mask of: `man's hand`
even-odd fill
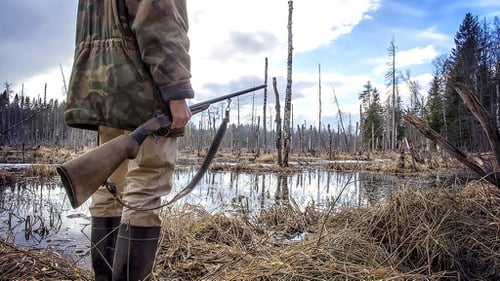
[[[172,118],[172,122],[170,126],[171,129],[181,128],[186,126],[192,115],[192,114],[187,103],[185,99],[180,99],[182,100],[170,100],[169,103],[170,110]]]

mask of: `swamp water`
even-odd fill
[[[196,188],[188,195],[175,203],[176,205],[189,204],[200,206],[213,213],[224,213],[238,212],[253,216],[265,209],[278,200],[289,200],[302,209],[309,205],[313,205],[320,209],[362,206],[368,206],[385,198],[398,187],[405,185],[432,186],[438,183],[440,179],[432,178],[424,180],[420,178],[402,178],[380,174],[359,172],[345,173],[326,171],[316,167],[304,169],[301,173],[285,175],[254,173],[236,173],[227,171],[207,172]],[[85,267],[90,268],[89,252],[90,226],[90,216],[87,202],[77,209],[72,209],[58,177],[41,183],[37,179],[23,178],[13,187],[0,187],[0,237],[19,245],[37,248],[49,248]],[[188,183],[197,171],[191,168],[179,166],[174,176],[174,190],[166,199],[170,199]]]

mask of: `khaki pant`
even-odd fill
[[[116,187],[124,202],[129,205],[140,208],[149,208],[156,207],[161,205],[161,197],[169,193],[172,187],[172,176],[174,171],[177,151],[177,145],[176,138],[171,138],[161,137],[157,139],[148,136],[140,147],[137,157],[134,159],[127,160],[108,178],[108,182],[113,183]],[[93,217],[109,217],[122,216],[121,223],[129,224],[135,226],[161,226],[161,220],[159,216],[160,209],[148,211],[138,211],[125,208],[115,201],[109,191],[105,187],[101,187],[92,195],[92,202],[89,208],[90,212]],[[102,126],[99,129],[100,145],[120,135],[131,132]]]

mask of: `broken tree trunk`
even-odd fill
[[[483,129],[486,134],[491,148],[495,158],[493,169],[495,171],[500,171],[499,167],[500,163],[500,135],[494,119],[492,119],[488,113],[482,105],[477,98],[465,85],[460,83],[454,88],[458,93],[465,104],[480,123]]]
[[[431,128],[420,119],[409,114],[405,115],[405,120],[407,121],[417,128],[422,134],[436,143],[449,152],[454,157],[489,182],[500,188],[500,134],[494,119],[492,119],[474,94],[462,83],[458,83],[455,89],[457,91],[464,103],[473,114],[476,119],[478,120],[487,136],[492,151],[495,159],[491,167],[487,167],[480,161],[474,161],[474,157],[471,157],[460,150]]]
[[[489,171],[482,166],[474,162],[467,154],[456,147],[442,136],[431,128],[422,120],[410,114],[406,114],[404,118],[408,122],[414,126],[426,137],[433,141],[452,155],[452,156],[465,165],[489,182],[500,188],[500,184],[498,172]]]
[[[467,154],[456,147],[442,136],[431,128],[422,120],[410,114],[406,114],[404,118],[408,122],[414,126],[426,137],[433,141],[452,155],[452,156],[465,165],[489,182],[500,188],[500,183],[497,179],[496,173],[487,170],[479,164],[473,162],[471,156],[470,158]]]
[[[278,165],[283,168],[282,147],[282,129],[281,113],[279,95],[277,87],[276,77],[273,77],[273,88],[275,96],[275,107],[276,115],[275,119],[276,125],[276,144],[278,161]]]

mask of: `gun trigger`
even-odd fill
[[[170,129],[165,127],[166,128],[161,128],[158,130],[152,133],[152,136],[156,139],[158,139],[160,137],[165,137],[169,135],[170,133]]]

